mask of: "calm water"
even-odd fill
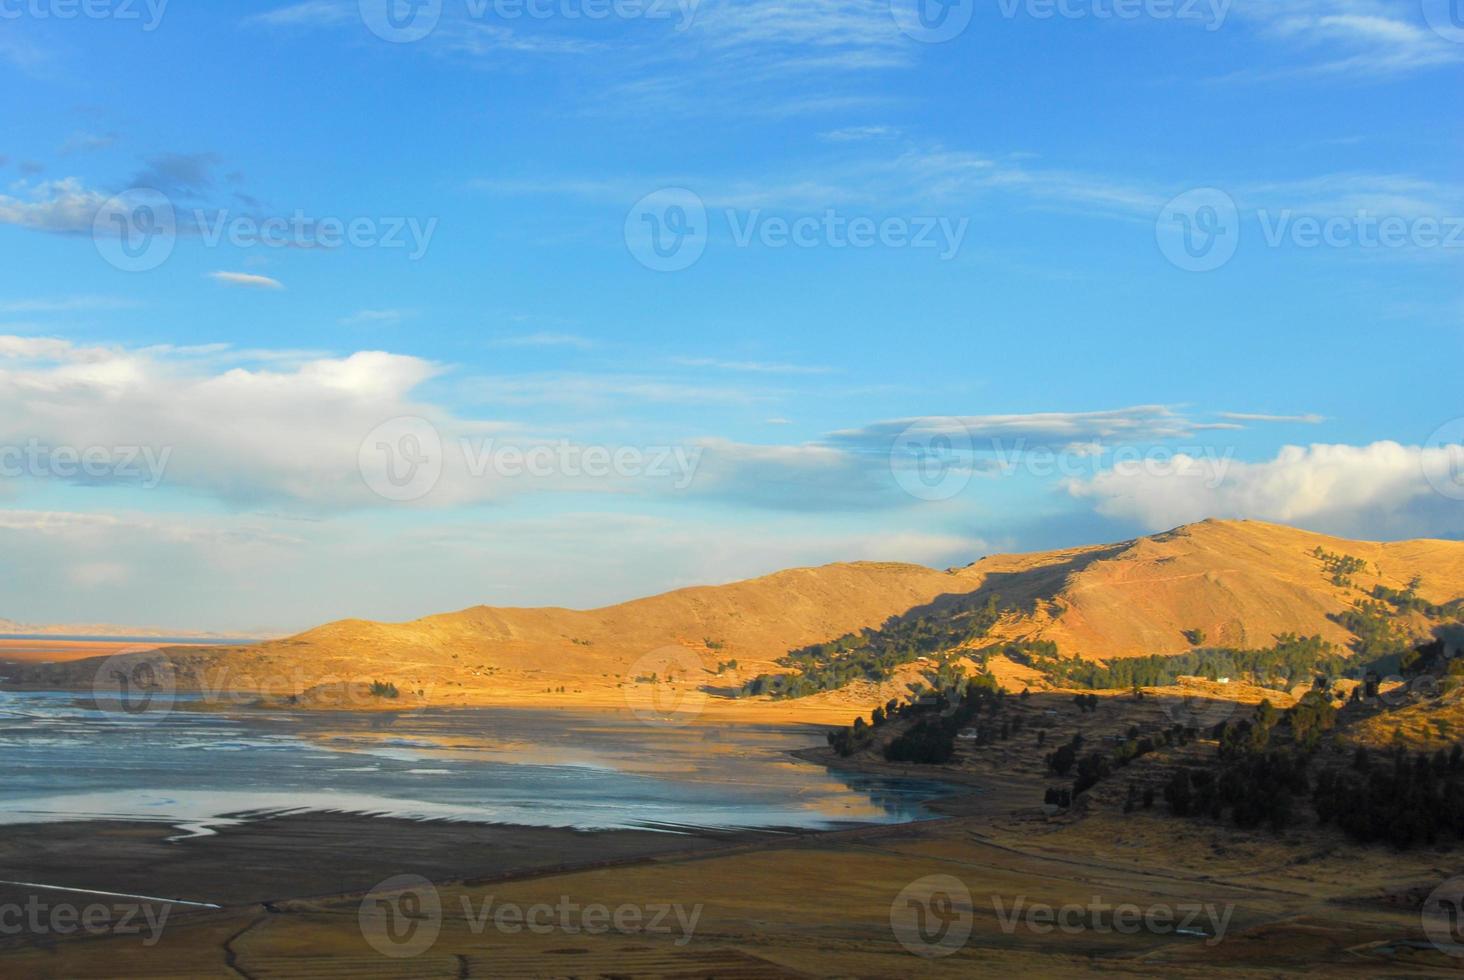
[[[300,810],[335,810],[396,816],[586,828],[829,828],[852,822],[893,823],[930,817],[924,804],[947,791],[939,783],[840,774],[788,757],[787,750],[820,742],[818,730],[761,726],[699,726],[659,728],[638,723],[634,717],[504,709],[306,715],[188,710],[187,701],[139,718],[84,706],[70,693],[0,693],[0,824],[115,817],[171,823],[186,833],[203,833],[254,814]]]

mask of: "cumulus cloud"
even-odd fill
[[[240,504],[276,499],[319,505],[373,502],[358,469],[358,450],[365,435],[387,418],[410,415],[439,420],[451,430],[458,425],[440,410],[412,399],[413,389],[440,372],[436,365],[414,357],[367,351],[340,358],[318,357],[261,365],[188,351],[77,346],[54,338],[0,337],[0,445],[101,450],[119,458],[135,447],[170,453],[163,483]]]
[[[1274,459],[1253,463],[1179,455],[1164,469],[1141,465],[1119,465],[1092,478],[1068,484],[1073,497],[1091,501],[1102,515],[1134,521],[1149,529],[1161,529],[1210,517],[1259,519],[1294,524],[1339,535],[1370,538],[1464,535],[1464,446],[1447,445],[1420,447],[1384,441],[1364,446],[1329,444],[1284,447]]]

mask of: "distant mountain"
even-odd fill
[[[431,703],[552,703],[621,698],[623,690],[667,670],[667,655],[679,660],[688,683],[729,693],[759,673],[790,670],[777,662],[787,651],[893,623],[939,624],[987,607],[994,595],[1003,613],[968,644],[1024,639],[1053,641],[1063,655],[1096,659],[1185,652],[1198,644],[1246,648],[1270,645],[1277,633],[1317,634],[1343,647],[1356,637],[1339,619],[1378,587],[1421,608],[1464,597],[1464,542],[1356,542],[1258,522],[1208,521],[1125,542],[1042,553],[990,556],[963,568],[943,572],[908,564],[858,563],[794,569],[728,585],[690,588],[595,610],[477,607],[400,624],[348,620],[245,648],[178,647],[167,650],[179,689],[233,687],[285,694],[345,681],[390,683],[407,700]],[[81,662],[30,669],[18,679],[29,683],[86,686],[96,665]],[[1389,627],[1420,637],[1428,635],[1429,617],[1402,609]],[[810,698],[810,703],[856,703],[876,692],[862,689]]]
[[[145,627],[111,624],[28,624],[0,617],[0,634],[34,636],[81,636],[101,638],[125,637],[187,639],[264,639],[279,635],[274,633],[242,631],[226,633],[157,627]]]

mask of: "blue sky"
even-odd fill
[[[292,628],[346,615],[397,619],[479,603],[588,605],[799,564],[860,558],[960,564],[986,553],[1116,539],[1208,516],[1252,517],[1360,537],[1464,536],[1464,427],[1458,368],[1464,337],[1463,13],[1446,3],[1003,0],[920,10],[913,1],[830,3],[392,2],[400,32],[385,19],[387,0],[219,5],[96,0],[87,17],[66,0],[9,0],[0,14],[0,459],[0,616],[27,622],[111,621],[227,629]]]

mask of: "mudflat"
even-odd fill
[[[26,664],[62,663],[102,656],[109,656],[123,652],[141,652],[158,648],[164,644],[155,642],[126,642],[114,640],[77,640],[0,638],[0,667],[7,663]]]
[[[133,823],[80,823],[12,828],[0,850],[7,877],[223,905],[218,909],[175,906],[157,935],[44,936],[0,941],[0,974],[41,977],[182,976],[469,976],[966,977],[992,971],[1021,976],[1071,976],[1095,969],[1120,977],[1261,977],[1322,969],[1332,976],[1451,975],[1449,957],[1422,941],[1416,901],[1450,860],[1435,850],[1398,854],[1311,834],[1240,833],[1220,825],[1185,825],[1157,812],[1124,813],[1120,789],[1097,792],[1082,813],[1052,814],[1037,804],[1046,781],[1041,771],[977,752],[931,773],[969,789],[933,802],[940,819],[804,833],[662,833],[646,830],[592,832],[320,814],[286,815],[223,828],[214,836],[169,841],[176,830]],[[968,893],[949,920],[909,921],[906,897],[932,880]],[[1112,708],[1070,720],[1096,741],[1132,717]],[[906,767],[839,759],[820,748],[798,753],[806,759],[882,773]],[[415,903],[395,906],[382,884],[415,874]],[[573,917],[591,908],[631,913],[594,930]],[[530,930],[521,916],[542,909],[552,927]],[[22,888],[0,897],[17,903],[39,893]],[[399,931],[373,935],[373,922]],[[1130,909],[1147,918],[1136,928]]]

